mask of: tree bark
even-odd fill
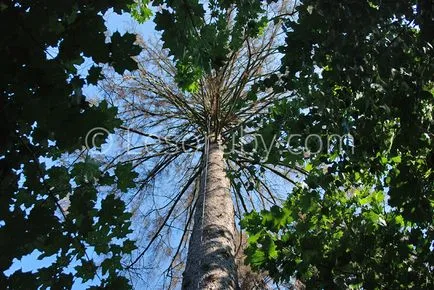
[[[190,239],[187,262],[182,285],[182,289],[187,290],[199,290],[197,289],[215,290],[238,289],[238,280],[235,259],[236,240],[235,233],[235,220],[233,202],[230,193],[230,183],[225,171],[225,163],[223,157],[223,148],[218,142],[214,142],[209,145],[209,149],[207,159],[207,169],[202,179],[195,211],[193,230]]]

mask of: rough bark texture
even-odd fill
[[[203,186],[205,185],[204,180],[207,176],[201,176],[201,180],[199,184],[197,195],[198,195],[195,208],[193,223],[193,229],[189,241],[188,252],[185,270],[183,274],[182,289],[196,289],[192,286],[199,285],[199,279],[200,275],[199,271],[198,266],[201,260],[202,252],[201,242],[202,230],[202,223],[204,188]]]
[[[209,144],[208,167],[206,176],[202,181],[206,181],[201,188],[198,198],[194,220],[194,226],[189,246],[189,250],[182,288],[186,290],[206,289],[225,290],[238,289],[238,281],[235,260],[236,239],[234,210],[229,188],[230,184],[225,172],[225,165],[223,157],[223,149],[217,142]]]

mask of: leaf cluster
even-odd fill
[[[321,136],[323,144],[332,144],[309,158],[309,174],[289,196],[287,201],[282,207],[247,215],[243,223],[250,236],[250,246],[247,252],[251,264],[270,273],[277,281],[289,281],[295,277],[305,283],[308,289],[342,289],[353,288],[374,289],[431,289],[434,283],[433,270],[434,259],[432,250],[434,205],[433,94],[434,57],[432,27],[432,5],[421,1],[343,1],[337,2],[312,0],[303,2],[297,9],[299,17],[286,21],[287,33],[286,44],[281,48],[283,89],[296,92],[297,97],[276,105],[268,122],[283,133],[294,132],[302,134],[302,139],[313,133]],[[336,140],[329,142],[332,134],[352,136],[340,143]],[[282,89],[282,85],[276,84],[275,89]]]
[[[124,203],[113,194],[102,194],[101,184],[112,184],[117,181],[112,173],[107,173],[96,163],[89,158],[81,157],[86,135],[92,128],[103,127],[112,132],[115,127],[120,125],[120,120],[116,118],[117,110],[108,106],[107,101],[91,106],[83,92],[83,86],[94,84],[101,79],[101,65],[111,65],[119,73],[136,68],[136,63],[130,58],[140,52],[133,35],[115,33],[107,39],[103,16],[110,8],[116,13],[126,12],[132,1],[73,1],[63,2],[49,0],[45,1],[3,1],[0,6],[1,51],[0,92],[0,249],[0,285],[5,288],[18,289],[69,289],[78,281],[91,281],[90,285],[106,289],[120,289],[129,288],[129,282],[119,274],[122,269],[121,256],[135,249],[128,237],[130,222]],[[26,256],[34,257],[40,260],[46,257],[54,258],[54,262],[46,264],[32,272],[23,272],[19,261]],[[120,167],[116,171],[118,188],[123,191],[132,186],[130,167]],[[77,68],[90,58],[94,63],[87,75]],[[65,153],[79,152],[79,163],[65,157]],[[20,269],[10,272],[6,271],[17,264]],[[103,137],[93,145],[100,145],[107,136]]]

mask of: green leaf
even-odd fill
[[[73,167],[71,174],[75,176],[75,181],[80,184],[87,183],[95,183],[99,178],[101,174],[99,167],[99,165],[96,161],[89,159],[84,162],[76,163]]]
[[[313,169],[313,165],[311,163],[307,163],[309,164],[306,164],[305,169],[308,173],[309,172]]]
[[[71,178],[68,171],[65,167],[53,167],[49,169],[48,168],[47,173],[49,177],[47,181],[46,181],[51,190],[59,194],[60,198],[64,197],[67,193],[71,191],[70,178],[71,180]]]
[[[278,254],[276,248],[276,246],[273,240],[270,236],[267,235],[262,245],[263,245],[263,249],[267,257],[273,259],[277,258]]]
[[[137,249],[137,246],[136,246],[134,241],[129,240],[125,240],[127,241],[124,241],[123,246],[123,252],[126,253],[130,253],[134,250]]]
[[[81,259],[81,265],[79,265],[74,268],[77,272],[77,276],[83,279],[83,282],[86,282],[94,278],[95,274],[96,274],[97,268],[93,262],[94,261],[89,261]]]
[[[265,260],[266,262],[266,256],[264,252],[262,250],[258,249],[257,250],[252,253],[254,254],[249,255],[247,259],[248,263],[254,266],[259,266],[264,263]]]
[[[102,71],[102,67],[94,66],[92,66],[89,70],[86,80],[88,84],[96,85],[98,81],[102,79],[101,73]]]
[[[135,184],[134,179],[139,175],[134,171],[133,170],[132,165],[131,163],[128,163],[124,164],[118,164],[115,170],[115,174],[117,178],[117,185],[119,189],[123,192],[127,192],[129,188],[134,188]]]
[[[136,40],[136,36],[130,33],[126,33],[121,36],[120,32],[115,32],[111,38],[111,53],[112,65],[115,71],[120,74],[123,74],[125,70],[132,71],[137,69],[137,63],[131,57],[139,54],[141,50],[139,46],[134,44]]]
[[[149,7],[148,9],[149,1],[150,0],[139,0],[130,5],[129,5],[131,16],[140,23],[143,23],[151,18],[153,14],[151,9]]]

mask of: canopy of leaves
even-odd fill
[[[155,15],[156,30],[162,32],[162,39],[164,46],[174,58],[177,63],[177,81],[181,88],[190,91],[197,89],[199,79],[203,73],[208,73],[213,69],[221,68],[232,54],[240,49],[247,37],[253,37],[261,33],[262,29],[267,25],[267,19],[264,15],[268,4],[279,1],[277,0],[239,0],[235,1],[219,0],[202,1],[198,0],[182,0],[178,1],[164,0],[152,1],[152,5],[162,8]]]
[[[313,133],[322,137],[322,149],[308,159],[308,175],[291,194],[285,205],[266,211],[248,214],[243,223],[249,234],[248,262],[258,268],[267,270],[275,280],[289,281],[295,277],[305,283],[308,289],[342,289],[361,287],[365,289],[432,289],[434,285],[433,221],[434,193],[434,148],[433,97],[434,54],[433,5],[431,1],[330,1],[306,0],[298,8],[298,18],[286,21],[287,32],[286,45],[280,50],[284,55],[282,62],[284,89],[295,91],[299,97],[281,103],[274,108],[269,122],[277,132],[302,134],[301,139]],[[341,140],[330,138],[333,134],[352,134]],[[274,87],[282,91],[281,84]]]
[[[65,1],[46,0],[42,1],[1,1],[0,6],[1,54],[0,119],[0,286],[10,289],[70,289],[74,283],[90,281],[87,285],[94,285],[112,289],[128,288],[128,281],[119,274],[122,254],[131,252],[135,247],[127,238],[130,214],[126,213],[124,203],[113,194],[102,194],[100,184],[114,184],[113,172],[101,172],[100,165],[89,158],[80,158],[79,162],[67,158],[59,161],[62,154],[83,149],[87,132],[96,127],[103,127],[110,131],[121,123],[116,117],[117,110],[108,106],[107,101],[91,107],[81,89],[87,84],[94,84],[100,77],[101,65],[111,65],[119,73],[136,68],[136,63],[130,58],[140,52],[140,48],[133,44],[136,37],[130,34],[121,35],[115,32],[107,43],[103,15],[109,9],[122,14],[133,1]],[[41,259],[49,256],[52,263],[41,263],[41,267],[30,272],[22,272],[20,261],[25,256]],[[124,191],[131,186],[132,175],[125,172],[131,168],[124,167],[116,170],[122,180],[117,182],[119,189]],[[94,64],[86,79],[77,69],[86,59],[90,57]],[[95,143],[101,144],[106,136]]]

